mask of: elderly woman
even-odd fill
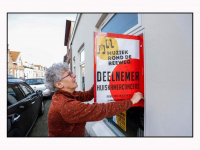
[[[48,115],[48,124],[49,136],[57,136],[55,137],[62,136],[60,137],[70,136],[74,137],[79,136],[84,136],[86,122],[91,121],[98,121],[104,118],[113,116],[131,108],[132,105],[136,103],[141,99],[143,99],[142,93],[135,93],[131,99],[124,100],[119,102],[113,102],[105,104],[97,104],[99,103],[88,104],[82,103],[94,99],[94,91],[93,87],[88,91],[83,92],[79,91],[75,91],[78,85],[76,81],[76,75],[71,72],[68,67],[68,63],[58,63],[53,65],[46,70],[45,77],[45,83],[48,89],[55,91],[55,93],[52,98],[52,103],[51,103]]]

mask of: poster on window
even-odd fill
[[[136,36],[120,34],[106,33],[99,32],[99,33],[95,32],[94,35],[94,101],[98,103],[106,103],[114,101],[120,101],[126,99],[130,99],[135,92],[141,92],[144,96],[144,70],[143,47],[143,36]],[[144,107],[144,101],[142,100],[138,103],[133,105],[133,107],[140,106]]]
[[[113,116],[113,122],[114,122],[121,128],[125,131],[126,131],[126,117],[127,119],[126,115],[126,111],[122,111],[124,112],[118,114],[118,115]]]

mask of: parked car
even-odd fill
[[[9,74],[8,73],[8,78],[15,78],[13,75]]]
[[[36,92],[24,81],[20,79],[14,78],[10,78],[12,79],[8,79],[7,86],[7,136],[10,137],[20,137],[27,136],[38,117],[38,116],[43,115],[44,111],[44,107],[42,91],[41,90],[37,90]]]
[[[43,92],[43,96],[46,97],[51,97],[53,93],[54,92],[52,92],[48,89],[46,87],[44,83],[44,79],[42,78],[28,78],[30,79],[26,79],[25,82],[31,86],[35,91],[38,90],[42,90]]]
[[[25,78],[23,77],[20,77],[18,78],[22,80],[25,81]]]

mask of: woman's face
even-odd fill
[[[74,91],[78,86],[77,82],[76,81],[76,75],[71,73],[70,69],[69,71],[65,72],[64,73],[62,76],[62,80],[60,81],[63,86],[62,90],[65,90],[69,92],[74,92]]]

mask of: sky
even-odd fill
[[[67,51],[67,46],[64,46],[66,20],[76,21],[76,14],[70,14],[8,14],[8,42],[10,51],[17,51],[21,52],[21,57],[23,62],[26,61],[33,64],[38,65],[49,67],[54,63],[63,62],[63,58]]]

